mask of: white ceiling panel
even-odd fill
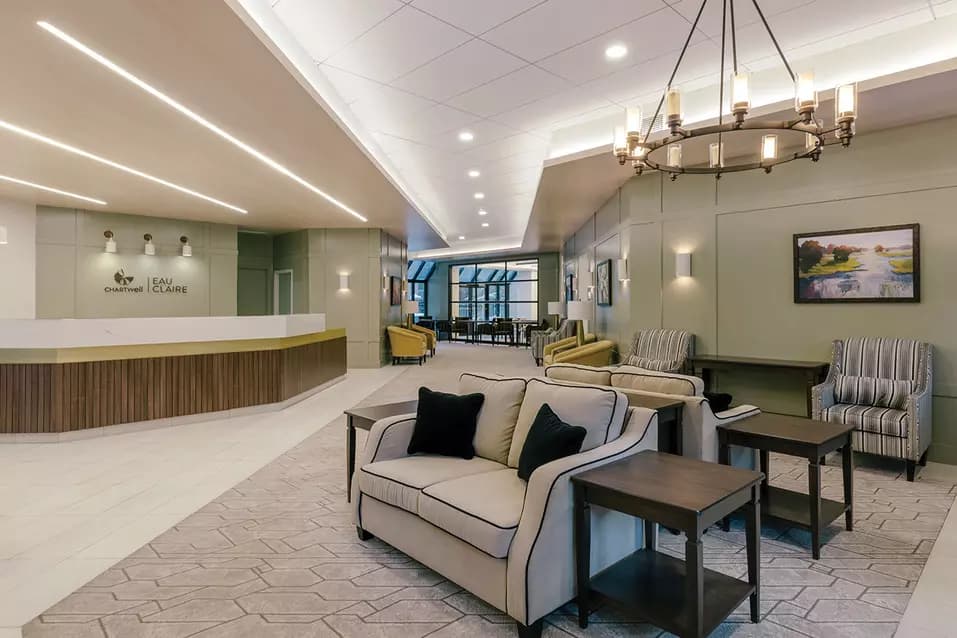
[[[542,3],[546,0],[415,0],[412,5],[440,19],[450,23],[472,34],[478,35],[508,20],[537,5]]]
[[[323,63],[319,69],[333,85],[341,98],[347,103],[351,103],[361,98],[380,94],[382,84]]]
[[[548,72],[534,66],[526,66],[510,74],[448,100],[450,104],[484,117],[487,117],[513,109],[556,93],[570,86],[566,81]]]
[[[493,119],[518,129],[529,131],[535,131],[543,129],[559,121],[573,117],[586,112],[612,105],[609,100],[587,88],[576,87],[542,99],[531,102],[516,109],[497,115]]]
[[[403,7],[402,3],[397,0],[281,0],[273,6],[275,11],[282,21],[315,61],[320,62],[332,55],[363,33]]]
[[[453,140],[458,143],[455,135],[457,131],[475,122],[475,117],[469,113],[440,104],[439,103],[409,117],[393,123],[393,128],[387,132],[424,143],[435,143],[439,146],[449,146]]]
[[[525,65],[520,59],[479,39],[474,39],[403,76],[395,81],[394,85],[425,97],[439,101],[444,101],[456,95],[505,75]]]
[[[471,37],[466,33],[416,9],[406,6],[359,37],[328,60],[332,65],[378,81],[389,82],[400,76],[409,72],[463,43]]]
[[[665,7],[665,3],[660,0],[602,0],[598,3],[579,0],[550,0],[531,9],[485,34],[483,38],[529,61],[536,61],[613,29],[621,25]]]

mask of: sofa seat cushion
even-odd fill
[[[611,386],[616,387],[641,391],[686,396],[702,396],[704,389],[703,380],[698,377],[673,373],[666,373],[628,365],[623,365],[613,370],[611,374]]]
[[[505,469],[502,464],[478,457],[466,460],[461,458],[433,455],[417,455],[372,463],[363,466],[357,473],[357,480],[361,492],[378,500],[403,509],[415,514],[419,513],[420,494],[423,489],[440,482],[482,473]]]
[[[560,382],[539,378],[529,380],[513,436],[508,457],[508,466],[516,468],[529,431],[542,405],[547,403],[558,417],[567,424],[584,427],[587,433],[580,451],[587,451],[618,438],[622,431],[628,400],[624,394],[610,387],[578,384],[569,382]]]
[[[419,516],[427,521],[495,558],[506,558],[521,517],[525,497],[526,483],[518,478],[516,469],[503,469],[450,480],[431,485],[423,490],[419,500]]]
[[[832,423],[851,424],[865,432],[903,438],[908,436],[909,419],[907,411],[873,406],[849,404],[836,404],[825,409],[823,413],[824,420]]]

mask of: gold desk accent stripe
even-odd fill
[[[84,362],[182,356],[223,353],[279,350],[346,337],[346,328],[337,328],[319,332],[287,337],[235,340],[105,346],[37,349],[0,349],[0,364],[78,363]]]

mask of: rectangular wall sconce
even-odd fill
[[[617,262],[618,279],[622,282],[630,280],[629,279],[627,261],[627,259],[618,259]]]
[[[692,277],[692,254],[687,252],[676,253],[675,265],[676,277]]]
[[[349,279],[350,277],[348,273],[339,273],[339,291],[348,291],[350,288],[350,283]]]
[[[8,234],[7,227],[0,225],[0,245],[4,245],[8,244]]]

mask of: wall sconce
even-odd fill
[[[594,260],[589,260],[588,269],[588,273],[593,273],[595,269],[595,264]]]
[[[624,282],[629,280],[627,261],[627,259],[618,259],[617,262],[618,278],[620,282]]]
[[[190,244],[187,236],[181,236],[180,241],[182,245],[182,256],[187,257],[192,257],[192,248]]]
[[[143,237],[145,241],[144,250],[144,254],[150,256],[155,255],[155,246],[152,241],[152,234],[146,233]]]
[[[8,244],[8,234],[6,226],[0,226],[0,245],[4,245]]]
[[[382,276],[382,288],[384,294],[388,291],[389,279],[388,275],[386,271],[383,271]]]
[[[339,273],[339,291],[350,291],[350,277],[348,273]]]
[[[117,253],[117,245],[114,239],[114,235],[111,230],[107,230],[103,233],[106,240],[104,249],[106,253]]]
[[[692,277],[692,254],[687,252],[676,253],[675,265],[676,277]]]

